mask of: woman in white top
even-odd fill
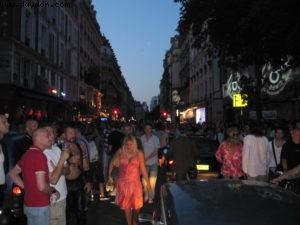
[[[242,164],[244,173],[246,174],[247,179],[251,180],[262,181],[267,181],[268,167],[269,158],[268,149],[268,139],[263,135],[261,127],[259,124],[252,124],[250,127],[250,134],[245,137],[243,141],[243,162]]]

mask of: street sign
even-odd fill
[[[237,94],[233,94],[233,107],[244,107],[248,106],[247,95],[245,94],[235,93]]]

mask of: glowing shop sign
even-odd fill
[[[245,94],[241,95],[243,94],[234,94],[233,97],[233,107],[246,107],[248,104],[247,100],[245,99],[247,99],[247,95]]]
[[[292,71],[291,67],[287,61],[286,63],[276,70],[273,70],[272,66],[269,64],[265,65],[262,70],[262,76],[263,82],[266,82],[266,84],[263,88],[262,91],[266,93],[271,96],[279,94],[286,86],[289,81],[291,80],[292,76]]]
[[[240,82],[241,74],[238,72],[234,73],[232,73],[227,81],[226,88],[227,86],[227,90],[226,91],[228,95],[232,98],[235,93],[239,93],[242,90],[239,84],[240,84]]]

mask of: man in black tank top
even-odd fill
[[[67,213],[66,211],[67,219],[67,224],[71,224],[70,220],[73,214],[76,217],[77,225],[86,225],[86,218],[87,204],[86,193],[90,193],[92,186],[91,179],[89,171],[89,164],[88,160],[87,151],[84,147],[76,142],[76,132],[75,127],[69,125],[65,127],[64,134],[66,142],[66,146],[70,149],[71,155],[70,159],[68,161],[70,169],[70,175],[66,176],[67,180],[67,188],[68,192],[67,199]]]

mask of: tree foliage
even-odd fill
[[[192,26],[193,30],[193,34],[196,40],[196,46],[200,46],[208,36],[211,43],[218,50],[220,59],[225,63],[233,67],[241,67],[251,65],[255,65],[260,66],[269,63],[275,66],[279,66],[286,60],[288,56],[293,56],[292,64],[299,64],[300,46],[299,42],[300,38],[300,28],[299,5],[297,0],[174,0],[181,3],[181,17],[178,26],[178,30],[181,34],[187,32]]]

